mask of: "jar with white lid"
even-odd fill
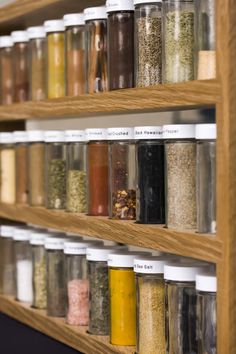
[[[14,141],[13,133],[1,133],[0,137],[1,147],[0,165],[1,165],[0,172],[1,170],[1,203],[14,204],[16,200],[16,169],[15,156]]]
[[[165,161],[166,171],[165,175],[166,179],[166,221],[167,227],[175,229],[187,229],[192,230],[196,229],[197,208],[196,207],[196,150],[195,129],[195,125],[187,125],[167,125],[163,126],[163,138],[165,141]]]
[[[66,205],[66,152],[65,131],[45,131],[46,153],[45,164],[46,176],[46,207],[49,209],[65,209]]]
[[[197,154],[197,231],[201,233],[210,233],[214,234],[216,231],[216,124],[200,124],[196,126]]]
[[[217,282],[216,275],[212,273],[205,273],[196,275],[197,306],[197,322],[198,344],[198,354],[217,354],[217,321],[216,304],[217,286]]]
[[[1,280],[0,288],[0,292],[5,295],[14,296],[14,298],[16,294],[15,283],[15,268],[14,245],[13,237],[14,231],[14,226],[8,225],[2,225],[0,231],[0,251],[1,255],[0,260],[0,282]]]
[[[19,301],[26,302],[31,305],[33,300],[33,296],[32,277],[33,274],[32,269],[32,257],[30,243],[29,244],[30,238],[30,229],[23,227],[15,227],[13,235],[14,245],[15,262],[16,272],[16,299]]]
[[[162,0],[134,0],[135,10],[135,78],[137,87],[143,87],[160,84],[162,83]]]
[[[67,148],[67,159],[66,192],[66,210],[69,212],[79,213],[83,213],[87,212],[87,161],[86,150],[87,146],[85,138],[85,131],[81,130],[65,130],[65,137]]]
[[[109,217],[115,219],[132,220],[136,220],[136,181],[135,158],[135,153],[134,128],[108,128],[107,133],[108,133],[109,149],[109,190],[110,194],[109,201]]]
[[[1,104],[5,105],[10,104],[14,103],[14,86],[13,63],[13,42],[11,36],[1,36],[0,39],[0,84]]]

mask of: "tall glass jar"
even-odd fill
[[[1,104],[4,104],[2,105],[12,104],[14,101],[14,86],[13,63],[13,42],[11,36],[1,36],[0,39],[0,82]]]
[[[108,152],[107,133],[106,129],[86,129],[86,140],[88,141],[87,150],[88,181],[87,187],[88,207],[88,214],[95,216],[99,215],[102,216],[108,216]]]
[[[46,34],[43,26],[36,26],[34,27],[29,27],[27,30],[28,36],[30,40],[29,43],[29,55],[30,59],[29,68],[30,73],[29,77],[30,81],[30,96],[31,100],[36,101],[46,99],[47,94],[46,87],[46,38],[45,40]]]
[[[162,83],[162,0],[134,0],[135,10],[135,69],[136,87],[143,87],[160,84]]]
[[[200,124],[196,126],[197,152],[197,228],[198,232],[203,233],[216,233],[216,124]]]
[[[15,31],[10,34],[14,43],[13,52],[13,63],[14,85],[14,102],[21,102],[29,100],[29,70],[28,72],[29,64],[29,45],[28,40],[29,42],[28,36],[26,31]]]
[[[136,220],[137,222],[145,224],[165,224],[165,198],[164,165],[164,154],[163,131],[161,126],[142,126],[140,127],[135,127],[136,153],[136,179],[137,187]]]
[[[28,132],[28,139],[29,143],[28,152],[28,168],[29,190],[29,202],[30,206],[45,206],[45,149],[44,136],[44,132],[40,130],[33,130]]]
[[[100,92],[108,90],[107,67],[107,21],[106,6],[101,6],[99,7],[94,7],[88,8],[84,10],[86,26],[86,73],[87,93],[93,93]]]
[[[83,213],[87,212],[87,170],[86,166],[87,164],[86,151],[85,132],[82,130],[66,130],[65,134],[67,146],[67,171],[66,206],[66,211],[71,212]]]
[[[65,133],[62,131],[45,131],[46,152],[46,156],[45,160],[46,164],[45,168],[46,172],[46,207],[49,209],[65,209],[66,205],[66,152]]]
[[[133,128],[108,128],[109,152],[109,191],[110,195],[109,208],[109,214],[110,218],[128,220],[135,220],[136,216],[136,201],[135,158],[135,151],[134,132]]]
[[[12,133],[1,133],[0,138],[1,136],[1,152],[0,161],[1,169],[0,167],[1,175],[1,203],[14,204],[16,200],[16,185],[15,181],[16,181],[15,159],[14,138]]]
[[[166,183],[166,223],[169,228],[178,229],[196,229],[196,219],[197,215],[196,200],[196,152],[195,129],[195,125],[168,125],[163,127],[163,138],[165,139]]]
[[[85,22],[83,13],[75,13],[71,14],[68,14],[63,17],[66,30],[65,35],[66,33],[66,94],[69,96],[77,96],[86,93],[86,77],[85,44]]]
[[[1,225],[1,238],[0,236],[1,250],[0,248],[1,255],[0,263],[1,263],[0,271],[1,275],[0,280],[1,278],[1,284],[0,288],[1,292],[5,295],[14,296],[16,295],[15,282],[15,268],[14,245],[13,237],[14,233],[14,226],[6,225]]]
[[[133,0],[107,0],[108,26],[108,82],[109,90],[128,88],[134,87],[134,9]]]
[[[17,131],[13,133],[15,145],[16,172],[16,181],[15,179],[16,187],[16,203],[19,204],[27,204],[28,202],[28,187],[29,189],[28,180],[28,139],[27,132],[25,131]]]
[[[50,20],[44,22],[44,26],[47,34],[47,98],[56,98],[65,96],[66,88],[65,65],[65,29],[63,20]]]
[[[217,284],[217,280],[215,274],[210,273],[206,274],[198,274],[196,277],[197,303],[197,322],[198,344],[198,354],[217,354],[216,344],[217,346],[217,323],[216,304]]]
[[[195,45],[194,30],[196,18],[195,11],[195,0],[163,0],[163,56],[164,60],[163,73],[163,81],[166,83],[174,83],[194,80],[195,76],[195,69],[194,56]]]

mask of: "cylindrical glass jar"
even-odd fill
[[[16,182],[15,159],[14,138],[12,133],[1,133],[0,138],[1,136],[1,152],[0,161],[1,169],[0,167],[1,175],[1,203],[14,204],[16,200]]]
[[[198,232],[203,233],[216,233],[216,124],[200,124],[196,126],[197,154],[197,228]]]
[[[106,129],[86,129],[86,140],[88,141],[87,150],[88,182],[87,187],[88,209],[88,214],[95,216],[99,215],[102,216],[108,216],[108,152],[107,133]]]
[[[166,354],[165,337],[165,296],[164,269],[164,265],[168,262],[168,258],[154,257],[149,257],[143,258],[134,259],[134,271],[136,275],[137,321],[136,330],[137,337],[136,354],[151,354],[155,353],[162,354]]]
[[[86,151],[85,132],[82,130],[68,130],[64,132],[67,145],[67,173],[66,180],[67,178],[66,199],[66,211],[71,212],[83,213],[87,212],[87,167],[86,169],[87,161]]]
[[[71,14],[68,14],[63,17],[66,30],[65,35],[66,33],[66,94],[69,96],[77,96],[86,93],[86,77],[85,44],[85,22],[83,13],[75,13]]]
[[[135,151],[134,132],[133,128],[109,128],[107,129],[109,144],[109,191],[110,195],[109,206],[109,214],[110,218],[128,220],[135,220],[136,216],[136,183],[135,176],[136,178],[135,161]]]
[[[34,27],[29,27],[27,30],[28,36],[30,40],[29,43],[29,56],[30,60],[29,67],[30,75],[29,73],[30,87],[30,100],[37,101],[45,99],[47,95],[46,84],[46,34],[43,26],[36,26]]]
[[[14,87],[13,64],[13,42],[11,36],[1,36],[0,39],[0,84],[1,104],[5,105],[10,104],[14,103]]]
[[[40,130],[35,130],[31,131],[28,131],[28,139],[29,143],[28,152],[28,168],[29,190],[29,202],[30,206],[45,206],[45,149],[44,136],[44,132]]]
[[[163,0],[163,52],[163,81],[166,83],[174,83],[194,80],[195,76],[194,49],[195,49],[194,28],[196,19],[195,12],[195,0]]]
[[[135,127],[136,153],[136,182],[137,186],[136,191],[137,195],[136,212],[136,221],[145,224],[165,224],[165,198],[164,165],[164,154],[163,131],[161,126],[142,126],[140,127]]]
[[[167,227],[175,229],[196,229],[196,219],[197,215],[196,200],[196,152],[195,129],[195,125],[168,125],[163,127],[163,137],[165,140],[165,147],[166,183],[166,221]]]
[[[63,20],[50,20],[44,22],[44,26],[47,34],[47,98],[56,98],[65,96],[66,87],[65,66],[65,29]]]
[[[13,133],[15,145],[16,172],[16,177],[15,181],[16,185],[16,203],[19,204],[27,204],[28,202],[28,187],[29,189],[28,180],[28,139],[27,132],[25,131],[17,131]]]
[[[46,164],[45,168],[46,172],[46,207],[49,209],[65,209],[66,205],[66,152],[65,133],[62,131],[45,131],[46,152],[46,156],[45,160]]]
[[[26,31],[15,31],[10,34],[14,43],[13,50],[13,63],[14,85],[14,102],[21,102],[29,100],[29,45],[28,40],[29,42],[28,36]]]
[[[137,87],[143,87],[160,84],[162,83],[162,0],[134,0],[135,10],[135,78]]]
[[[107,0],[107,8],[108,18],[107,22],[108,30],[108,84],[109,90],[128,88],[134,87],[134,9],[133,0]]]
[[[208,79],[212,79],[216,77],[216,61],[215,38],[215,0],[201,0],[196,2],[197,7],[196,12],[197,14],[196,43],[198,43],[198,68],[197,79],[200,80]]]
[[[14,245],[13,237],[14,233],[14,226],[3,225],[1,228],[1,250],[0,248],[1,256],[0,262],[1,264],[0,268],[1,278],[0,276],[1,282],[0,289],[2,294],[16,297],[14,296],[16,295],[15,282],[15,268]]]
[[[101,6],[99,7],[94,7],[88,8],[84,10],[86,25],[86,73],[87,93],[93,93],[100,92],[108,90],[107,67],[107,21],[106,6]]]
[[[33,298],[32,275],[32,257],[30,243],[29,244],[30,236],[30,230],[26,228],[22,227],[16,227],[14,230],[13,240],[14,238],[14,247],[16,274],[16,299],[19,301],[26,302],[32,304]]]
[[[196,277],[197,303],[197,322],[198,344],[198,354],[216,354],[217,352],[216,346],[217,340],[217,325],[216,302],[217,284],[217,280],[214,274],[209,273],[207,274],[198,274]]]

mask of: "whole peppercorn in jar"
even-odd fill
[[[12,104],[14,101],[14,86],[13,63],[13,41],[11,37],[12,36],[1,36],[0,39],[0,74],[1,72],[0,79],[0,88],[1,100],[1,104],[5,105],[6,104]]]

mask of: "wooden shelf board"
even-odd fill
[[[48,210],[44,208],[32,207],[20,205],[12,206],[13,205],[0,204],[0,217],[22,222],[38,225],[49,228],[52,228],[68,232],[76,233],[81,235],[94,237],[146,248],[155,249],[160,251],[208,261],[217,262],[221,259],[221,242],[215,236],[201,235],[194,232],[176,231],[168,229],[162,226],[152,225],[143,225],[128,221],[111,220],[105,217],[94,217],[81,214],[76,214],[60,211]]]
[[[11,297],[0,295],[0,311],[5,314],[57,340],[77,350],[87,354],[134,354],[134,347],[124,347],[114,346],[109,343],[109,338],[106,336],[95,336],[87,334],[87,327],[78,327],[66,325],[64,318],[56,318],[48,317],[45,311],[32,309],[29,305],[17,302]]]

